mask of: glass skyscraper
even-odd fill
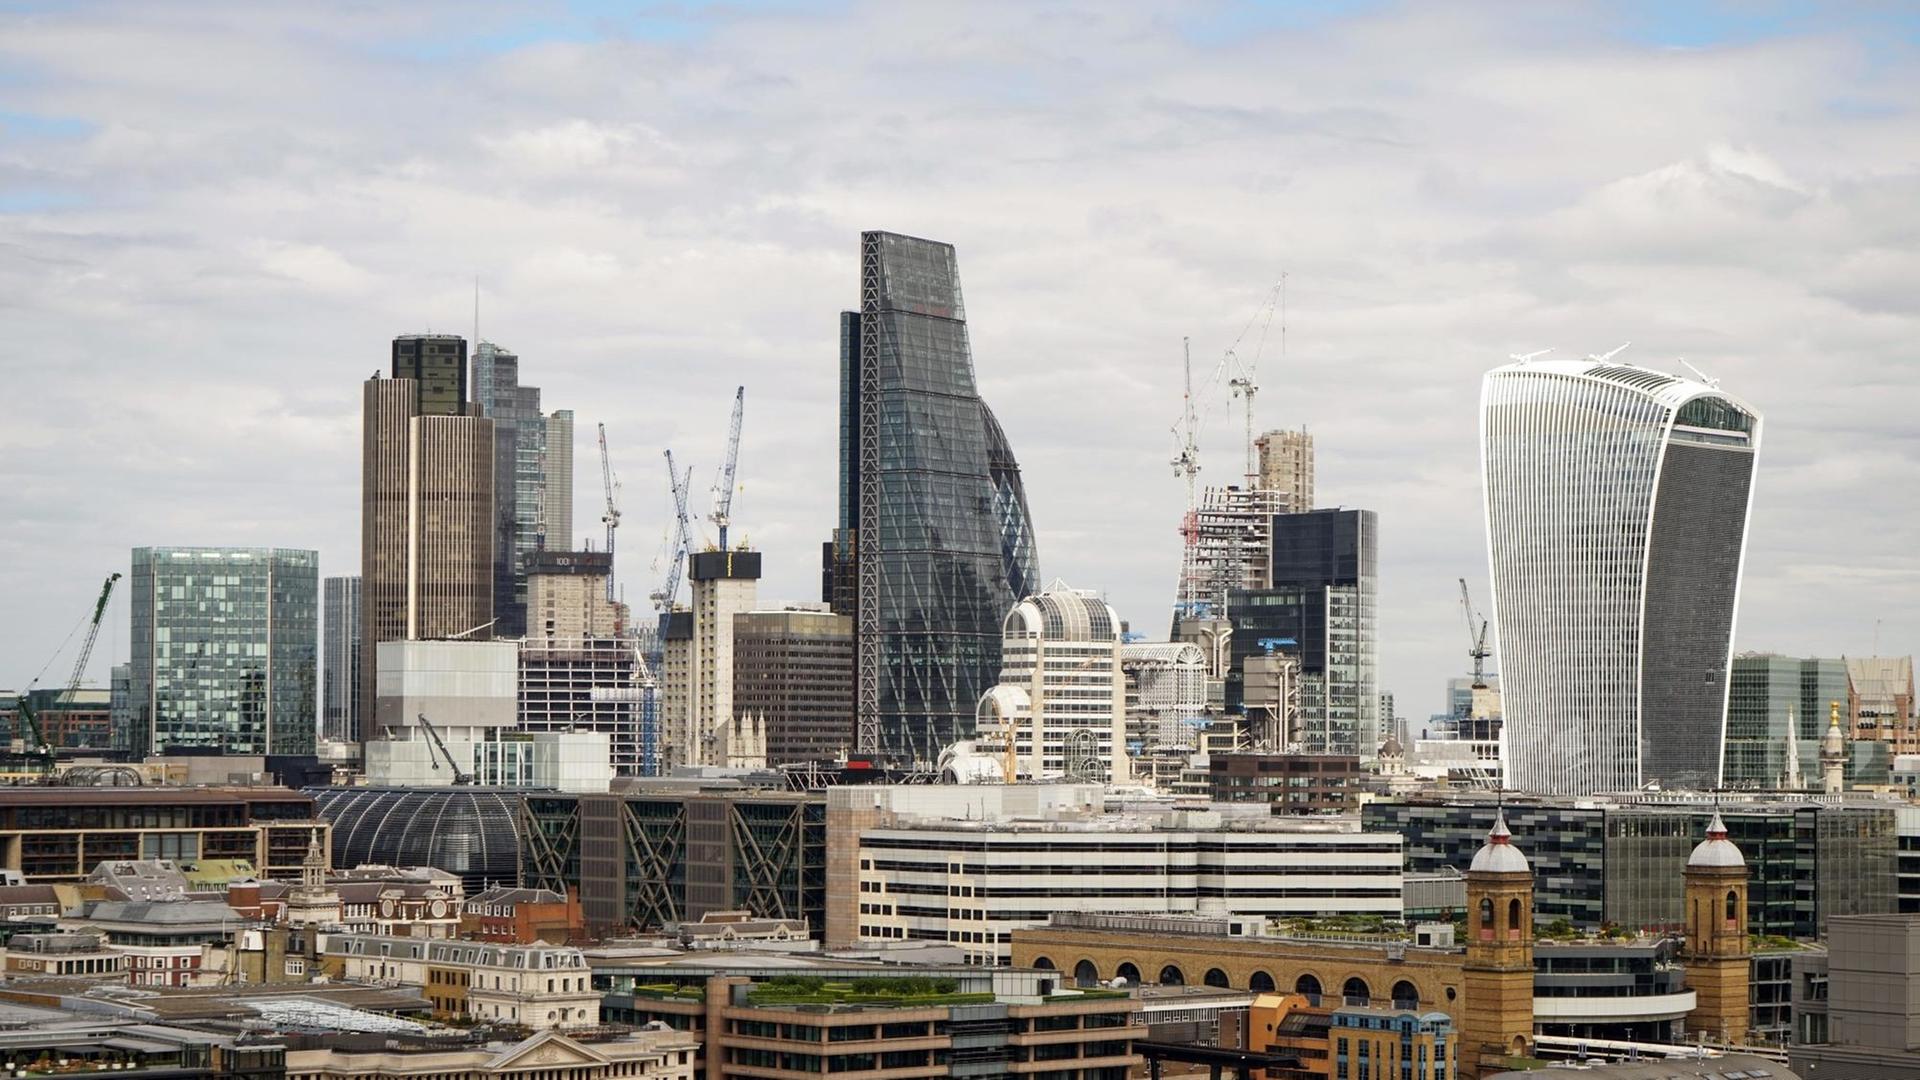
[[[1378,671],[1377,602],[1377,514],[1367,510],[1327,509],[1272,516],[1270,588],[1231,590],[1227,607],[1234,632],[1226,701],[1229,711],[1243,707],[1245,658],[1273,651],[1300,659],[1299,711],[1289,735],[1304,752],[1375,756],[1382,740]]]
[[[360,671],[363,650],[361,635],[363,602],[360,577],[356,576],[325,577],[323,584],[323,631],[325,642],[322,660],[322,712],[321,735],[330,740],[353,743],[360,742],[362,710]]]
[[[1761,420],[1756,411],[1710,384],[1601,360],[1516,362],[1487,373],[1482,392],[1482,460],[1493,599],[1503,693],[1506,783],[1520,791],[1569,794],[1631,790],[1655,779],[1670,787],[1710,787],[1720,782],[1732,636]]]
[[[944,746],[972,734],[977,698],[999,677],[1001,620],[1038,582],[1034,536],[1018,467],[1000,425],[977,393],[954,248],[950,245],[886,232],[861,234],[861,308],[841,315],[840,524],[824,552],[823,597],[856,620],[856,748],[933,761]]]
[[[1820,775],[1819,741],[1827,726],[1830,701],[1847,701],[1846,661],[1838,658],[1806,658],[1750,653],[1737,656],[1732,660],[1727,719],[1723,783],[1732,788],[1818,788]],[[1790,740],[1798,771],[1788,777]]]
[[[177,750],[240,755],[313,753],[315,740],[318,601],[317,551],[253,548],[157,547],[132,550],[130,749],[141,755]]]

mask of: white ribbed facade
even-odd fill
[[[1120,619],[1094,591],[1073,590],[1057,579],[1043,593],[1021,600],[1003,620],[1000,680],[983,694],[976,708],[977,743],[1005,751],[1011,743],[1014,774],[1023,779],[1062,778],[1126,780],[1131,774],[1126,754],[1126,688],[1120,653]]]
[[[1707,384],[1627,365],[1592,360],[1515,363],[1488,373],[1482,389],[1482,464],[1498,655],[1504,698],[1503,763],[1510,788],[1568,795],[1631,789],[1656,779],[1672,787],[1718,784],[1734,617],[1760,426],[1758,413]]]
[[[1229,822],[1216,812],[1200,811],[1151,818],[1109,814],[1082,821],[1004,820],[996,823],[910,819],[864,831],[860,837],[859,934],[862,941],[930,941],[951,943],[968,952],[970,964],[1005,965],[1011,962],[1011,931],[1043,925],[1057,912],[1230,915],[1281,918],[1367,913],[1396,919],[1402,912],[1403,839],[1397,833],[1364,833],[1348,822]]]

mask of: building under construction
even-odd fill
[[[635,681],[637,661],[636,642],[621,634],[625,606],[606,599],[605,583],[613,561],[609,552],[535,552],[528,564],[527,635],[519,647],[518,729],[536,733],[592,731],[608,735],[616,775],[642,776],[643,754],[640,708]]]

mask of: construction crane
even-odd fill
[[[718,528],[718,550],[728,551],[728,529],[730,521],[730,510],[735,490],[735,479],[743,416],[744,385],[736,389],[725,458],[713,492],[715,503],[709,518]]]
[[[446,760],[454,775],[454,784],[464,786],[473,783],[474,777],[462,770],[456,758],[450,751],[435,728],[431,724],[422,712],[418,717],[418,723],[429,738],[431,743]],[[437,771],[440,763],[430,755],[431,766]]]
[[[115,571],[106,578],[90,618],[70,677],[61,691],[53,700],[55,705],[70,702],[83,678],[98,636],[114,585],[123,576]],[[32,682],[18,697],[17,707],[21,730],[20,739],[26,753],[35,759],[42,771],[51,771],[55,754],[54,748],[46,737],[37,715],[29,704]]]
[[[1486,689],[1488,685],[1485,676],[1485,660],[1491,654],[1487,644],[1488,622],[1474,610],[1466,580],[1459,579],[1461,599],[1469,630],[1470,646],[1469,655],[1472,659],[1473,689]]]
[[[598,439],[605,497],[605,507],[602,520],[606,528],[605,550],[609,557],[609,569],[606,586],[606,599],[610,602],[616,601],[615,572],[611,562],[615,551],[616,532],[621,516],[618,507],[619,486],[611,469],[604,421],[598,425]]]
[[[668,576],[659,589],[649,595],[661,617],[661,630],[664,635],[666,616],[672,611],[689,550],[690,540],[690,527],[688,500],[692,469],[688,468],[684,474],[677,471],[671,450],[663,451],[668,471],[676,514],[674,539],[668,547],[669,563]]]
[[[688,496],[692,475],[691,466],[683,474],[678,470],[670,450],[663,451],[676,511],[674,536],[667,549],[669,564],[666,580],[649,596],[657,611],[657,623],[647,649],[637,659],[639,663],[636,680],[641,690],[642,721],[641,730],[642,775],[658,775],[660,738],[658,712],[658,683],[656,674],[663,669],[665,640],[688,554],[690,531]]]
[[[1183,540],[1183,559],[1176,605],[1176,631],[1180,620],[1201,617],[1205,614],[1199,593],[1197,505],[1197,475],[1200,469],[1197,435],[1198,421],[1192,393],[1190,348],[1187,339],[1183,338],[1183,413],[1172,430],[1179,441],[1177,452],[1170,462],[1175,475],[1185,479],[1186,506],[1180,529]]]

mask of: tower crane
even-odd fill
[[[598,439],[605,498],[605,507],[602,520],[606,527],[605,549],[609,557],[609,569],[606,588],[606,599],[610,602],[616,601],[615,572],[611,563],[615,550],[616,532],[621,516],[618,507],[619,485],[611,470],[604,422],[598,424]]]
[[[55,705],[70,701],[82,680],[96,642],[114,585],[123,576],[115,571],[106,578],[95,604],[70,677],[61,691],[54,699]],[[47,739],[37,716],[28,702],[32,687],[30,683],[18,698],[17,709],[23,730],[21,736],[26,752],[34,757],[44,771],[51,771],[54,758],[54,748]]]
[[[690,529],[688,498],[692,470],[690,466],[683,475],[677,469],[670,449],[664,452],[676,511],[675,534],[668,550],[670,564],[666,580],[650,597],[661,617],[661,630],[664,635],[666,616],[672,611],[689,551]]]
[[[1484,689],[1488,686],[1485,676],[1485,660],[1491,653],[1487,645],[1488,621],[1474,610],[1466,580],[1459,579],[1461,599],[1469,630],[1470,646],[1469,655],[1472,659],[1473,689]]]
[[[688,557],[690,527],[687,498],[692,476],[690,467],[683,473],[679,472],[670,449],[664,452],[676,513],[674,537],[668,547],[669,567],[666,579],[650,596],[658,614],[656,626],[646,649],[637,651],[636,683],[640,689],[642,775],[659,775],[659,743],[658,674],[663,671],[665,641],[682,574]]]
[[[744,386],[737,388],[732,411],[729,435],[724,462],[713,492],[716,504],[708,518],[718,527],[718,550],[728,551],[728,529],[730,522],[730,509],[735,490],[735,479],[743,416]]]

